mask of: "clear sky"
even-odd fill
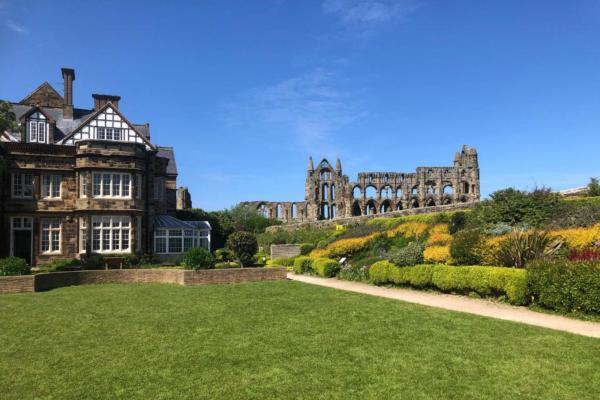
[[[353,181],[359,171],[413,171],[416,166],[449,166],[463,142],[479,150],[483,195],[508,186],[526,189],[544,185],[559,189],[586,185],[590,176],[600,176],[600,1],[504,0],[500,1],[420,0],[359,0],[123,1],[0,0],[0,98],[18,101],[46,79],[62,93],[61,66],[75,68],[74,99],[78,107],[92,107],[91,93],[122,95],[120,108],[132,122],[150,122],[154,144],[175,146],[181,184],[190,188],[195,206],[211,210],[226,208],[242,200],[303,200],[306,158],[341,158],[344,171]]]

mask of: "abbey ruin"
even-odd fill
[[[311,157],[308,161],[305,189],[305,200],[296,202],[251,201],[243,203],[256,208],[266,217],[277,219],[287,222],[299,222],[345,218],[356,216],[380,214],[407,209],[476,201],[480,200],[480,182],[477,150],[464,145],[460,152],[455,153],[453,166],[439,167],[419,167],[413,173],[395,172],[360,172],[356,181],[350,181],[348,176],[342,173],[341,161],[337,159],[335,169],[325,158],[315,167]]]

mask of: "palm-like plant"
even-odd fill
[[[516,230],[509,235],[500,245],[496,254],[496,258],[500,265],[517,268],[524,268],[528,262],[537,259],[548,257],[555,253],[562,246],[563,242],[561,239],[555,239],[546,232],[536,230],[532,231]]]

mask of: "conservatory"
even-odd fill
[[[158,215],[154,217],[154,253],[158,256],[165,260],[174,258],[170,256],[181,256],[190,249],[194,247],[203,247],[210,251],[211,247],[211,225],[206,221],[183,221],[169,215]]]

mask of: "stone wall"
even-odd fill
[[[348,225],[346,226],[358,225],[366,222],[371,219],[378,218],[388,218],[440,212],[462,210],[473,208],[479,202],[477,201],[472,202],[446,205],[430,207],[410,209],[390,212],[383,214],[376,214],[372,215],[346,218],[342,218],[334,220],[324,220],[308,222],[286,224],[268,227],[266,230],[269,232],[275,232],[279,230],[292,231],[296,229],[305,227],[322,228],[338,225]]]
[[[11,293],[34,292],[34,275],[29,275],[27,276],[6,276],[0,277],[0,294]]]
[[[235,269],[190,271],[191,270],[165,269],[99,270],[94,270],[48,273],[33,275],[0,277],[0,294],[5,293],[36,292],[49,290],[61,287],[91,284],[120,283],[168,283],[188,286],[195,285],[220,284],[275,280],[286,280],[288,271],[284,268],[237,268]]]
[[[300,245],[292,244],[280,244],[278,245],[271,245],[271,259],[280,258],[290,258],[298,256],[301,252]]]

